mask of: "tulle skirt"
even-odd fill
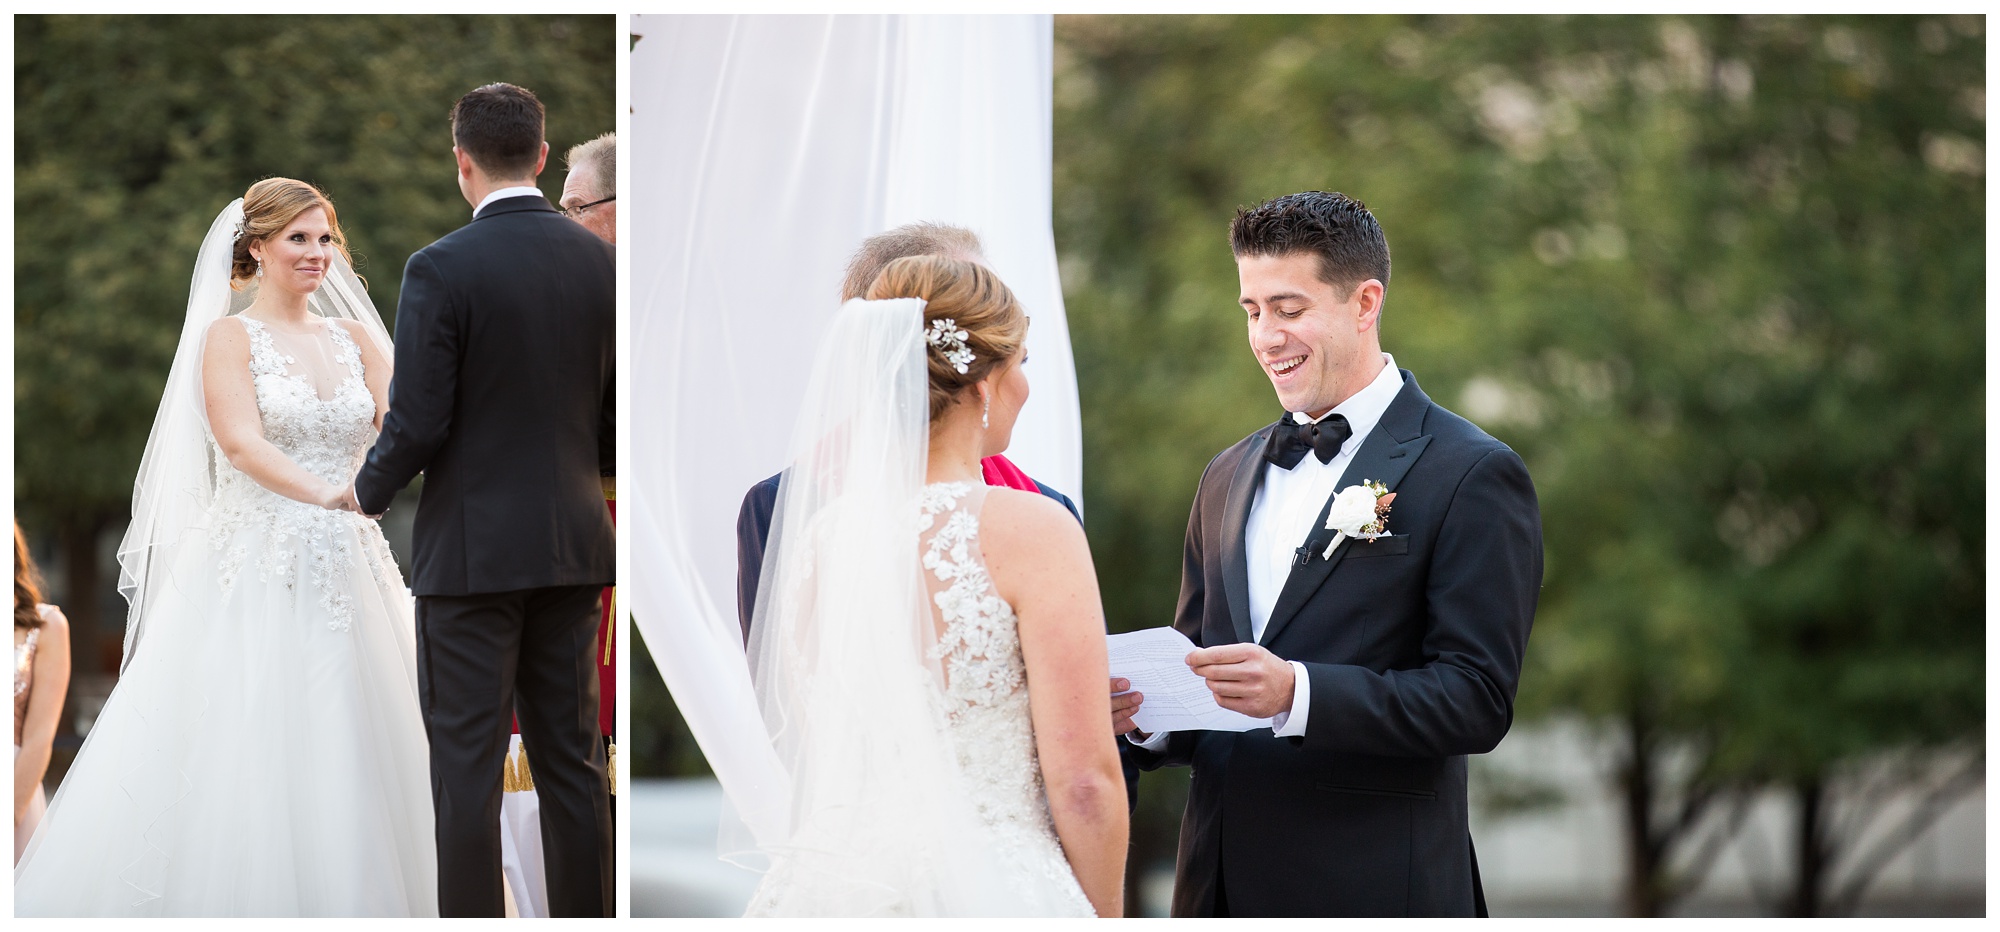
[[[182,549],[171,583],[145,623],[144,635],[15,871],[16,914],[23,916],[435,916],[437,912],[435,843],[426,736],[419,708],[412,602],[376,524],[356,515],[288,509],[268,520],[243,522],[233,531]]]

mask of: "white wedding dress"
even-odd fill
[[[815,917],[1093,916],[1054,829],[1036,750],[1026,670],[1013,609],[993,588],[979,545],[980,514],[988,493],[983,484],[925,484],[930,405],[921,300],[850,301],[836,314],[818,355],[777,502],[747,650],[752,683],[775,778],[729,783],[736,822],[724,819],[723,856],[765,871],[747,915]]]
[[[926,588],[938,613],[939,639],[929,654],[943,664],[945,715],[956,756],[976,813],[993,834],[997,866],[1024,914],[1095,916],[1066,858],[1052,820],[1038,758],[1030,712],[1027,673],[1013,608],[993,590],[979,545],[979,518],[989,489],[968,483],[935,483],[924,487],[919,528]]]
[[[926,656],[941,665],[942,683],[928,697],[929,712],[941,723],[957,773],[956,790],[977,821],[977,831],[961,839],[960,849],[945,856],[985,863],[983,890],[976,891],[995,915],[1094,917],[1094,911],[1069,866],[1052,821],[1035,746],[1024,663],[1013,609],[993,591],[978,544],[979,516],[987,490],[966,482],[925,485],[917,511],[925,586],[937,615],[938,637]],[[747,914],[753,916],[953,915],[965,901],[937,887],[930,860],[917,851],[878,851],[879,858],[866,864],[842,863],[838,856],[781,858],[760,884]],[[802,847],[824,845],[829,856],[840,850],[838,838]],[[907,815],[923,821],[943,815],[917,810]]]
[[[145,631],[15,872],[16,914],[28,916],[436,916],[435,850],[427,742],[419,707],[412,599],[375,521],[278,496],[234,469],[211,446],[212,496],[155,574],[144,617]],[[251,370],[265,438],[300,465],[328,482],[348,483],[374,438],[375,405],[354,340],[330,321],[317,333],[289,336],[242,317],[251,338]]]

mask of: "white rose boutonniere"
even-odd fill
[[[1361,484],[1339,490],[1330,508],[1324,528],[1338,532],[1323,551],[1322,558],[1329,560],[1334,549],[1345,539],[1352,538],[1369,541],[1385,534],[1387,518],[1395,493],[1388,492],[1383,482],[1365,481]]]

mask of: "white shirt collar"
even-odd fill
[[[513,186],[495,190],[486,195],[474,210],[472,215],[476,218],[489,205],[498,200],[511,197],[531,195],[541,197],[542,193],[538,187],[532,186]]]
[[[1357,443],[1371,432],[1401,389],[1403,379],[1392,355],[1385,352],[1381,354],[1385,364],[1383,368],[1367,386],[1318,418],[1313,418],[1302,412],[1291,413],[1295,422],[1301,424],[1316,423],[1336,413],[1341,415],[1348,423],[1351,431],[1349,443]]]

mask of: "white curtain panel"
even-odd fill
[[[1078,396],[1051,229],[1051,16],[725,16],[641,15],[633,17],[631,168],[632,348],[631,473],[621,483],[621,520],[634,534],[630,604],[645,641],[736,812],[760,842],[786,803],[784,777],[763,737],[744,662],[735,603],[735,520],[746,489],[781,469],[815,346],[836,307],[844,264],[866,236],[922,219],[968,227],[982,238],[990,264],[1018,295],[1032,318],[1029,339],[1031,396],[1007,455],[1031,475],[1082,502]]]
[[[502,844],[502,873],[514,910],[511,918],[548,918],[549,914],[543,846],[539,822],[539,798],[534,788],[516,789],[510,788],[503,793],[500,819]],[[525,762],[520,734],[511,735],[507,759]]]

